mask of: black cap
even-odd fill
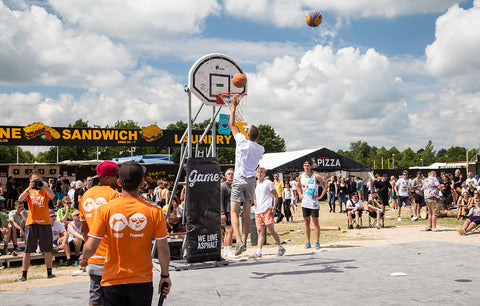
[[[127,161],[120,166],[118,173],[119,178],[121,182],[129,184],[140,184],[142,181],[145,173],[143,165],[142,167],[139,163],[138,163],[134,161]]]

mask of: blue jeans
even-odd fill
[[[339,204],[340,212],[342,212],[342,203],[345,203],[346,206],[346,194],[342,193],[339,193]]]
[[[329,206],[331,211],[335,212],[335,192],[330,191],[328,194],[328,200]]]

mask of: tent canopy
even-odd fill
[[[112,159],[112,161],[119,162],[125,162],[131,160],[133,160],[139,163],[155,163],[160,164],[162,163],[173,164],[173,159],[172,155],[164,154],[154,154],[150,155],[140,155],[129,157],[119,157]]]
[[[307,160],[314,160],[318,167],[313,170],[320,172],[346,171],[355,172],[368,172],[372,170],[371,168],[364,165],[351,159],[334,152],[326,148],[316,148],[312,149],[295,151],[278,153],[270,153],[264,154],[262,159],[260,160],[259,165],[270,171],[279,172],[296,172],[303,171],[303,163]]]

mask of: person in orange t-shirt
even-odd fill
[[[165,296],[170,292],[171,284],[168,272],[170,259],[170,253],[167,240],[168,234],[164,214],[159,207],[148,202],[139,196],[139,189],[143,182],[144,171],[141,165],[133,161],[128,161],[119,168],[117,183],[122,187],[122,193],[120,197],[98,208],[93,224],[88,234],[89,238],[85,244],[83,256],[87,259],[94,255],[102,239],[107,241],[107,250],[101,284],[104,296],[104,305],[150,305],[153,297],[153,268],[151,252],[152,239],[155,238],[158,257],[161,269],[161,275],[158,292]],[[166,288],[161,287],[166,282]]]
[[[88,235],[89,229],[93,227],[94,218],[99,207],[109,202],[114,199],[119,197],[118,192],[114,189],[118,187],[117,181],[118,175],[118,166],[115,162],[109,161],[105,161],[98,164],[96,168],[97,176],[99,179],[99,185],[89,188],[83,195],[79,204],[80,220],[82,223],[82,233],[85,242],[89,239]],[[107,248],[107,243],[105,239],[102,239],[96,252],[88,261],[87,271],[90,277],[89,305],[103,305],[103,295],[101,287],[101,280]]]
[[[26,247],[24,256],[22,262],[22,276],[16,281],[26,281],[28,269],[30,264],[31,253],[35,253],[38,246],[43,253],[44,251],[44,259],[47,270],[47,277],[52,278],[56,276],[52,272],[52,234],[49,211],[49,198],[54,198],[55,194],[48,186],[46,182],[41,181],[41,175],[37,172],[30,173],[30,184],[18,198],[19,201],[27,201],[29,210],[25,228],[25,235]]]

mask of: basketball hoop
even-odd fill
[[[240,101],[236,108],[235,116],[236,122],[242,122],[244,121],[243,114],[243,110],[245,103],[246,105],[247,98],[247,94],[245,93],[231,92],[225,92],[217,94],[217,105],[222,106],[227,106],[231,109],[233,102],[233,101],[235,97]]]

